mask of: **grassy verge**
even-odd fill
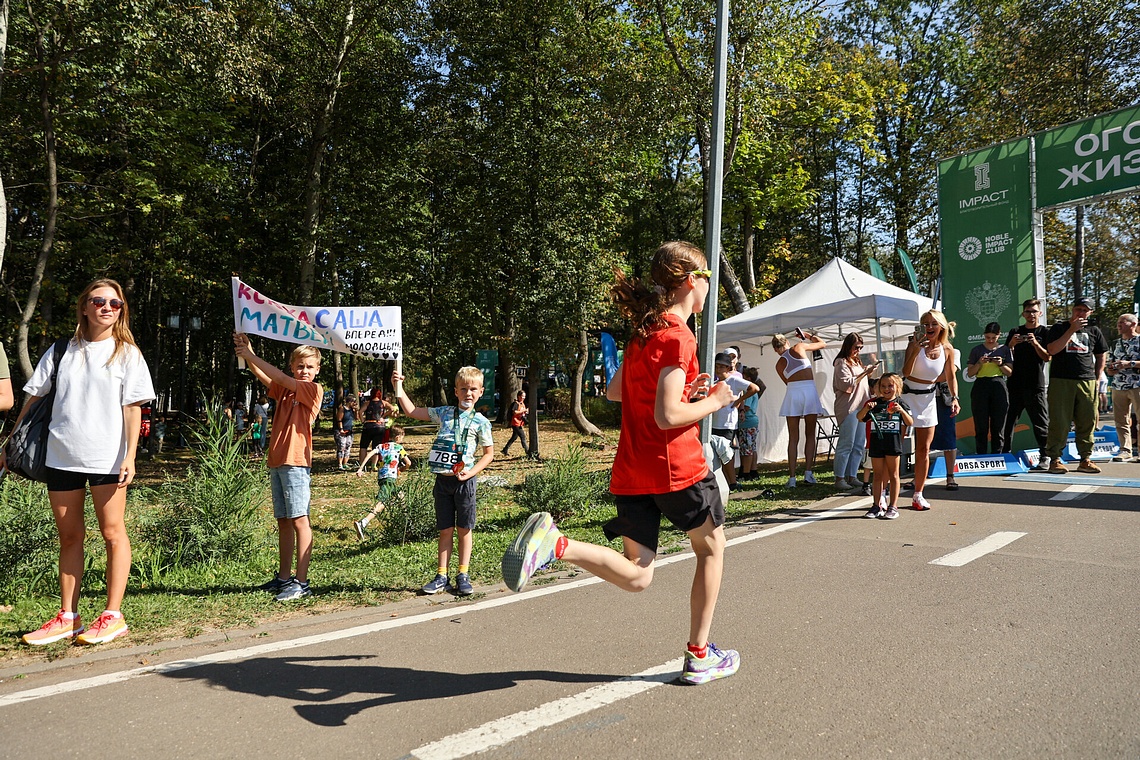
[[[393,506],[371,525],[368,540],[360,542],[351,524],[373,505],[376,476],[337,471],[331,435],[316,437],[311,518],[315,541],[310,575],[314,596],[285,605],[251,588],[268,579],[276,567],[276,529],[268,499],[268,478],[260,462],[228,461],[225,471],[208,469],[233,453],[214,450],[213,465],[202,462],[203,450],[224,445],[216,436],[194,450],[176,451],[140,465],[140,487],[132,489],[127,515],[133,550],[133,569],[123,607],[132,634],[104,647],[130,646],[257,626],[270,621],[388,603],[408,598],[435,573],[436,551],[433,525],[426,538],[400,542],[401,532],[384,521],[409,522],[404,507]],[[521,457],[496,460],[480,487],[471,576],[476,587],[500,587],[499,558],[534,506],[562,491],[576,494],[557,507],[561,528],[573,538],[605,544],[601,526],[612,516],[612,504],[602,495],[615,450],[592,447],[565,422],[544,420],[541,436],[545,462],[534,462]],[[0,575],[0,640],[0,665],[78,656],[83,650],[65,642],[34,649],[19,643],[19,635],[37,627],[58,609],[55,534],[43,486],[6,481],[0,488]],[[809,503],[834,492],[824,485],[787,491],[782,487],[787,475],[774,467],[748,486],[757,490],[772,489],[772,498],[732,499],[727,510],[730,523]],[[93,514],[88,509],[87,564],[80,607],[84,620],[92,619],[103,608],[105,552]],[[414,458],[425,456],[431,440],[431,430],[415,430],[405,443]],[[676,550],[686,537],[676,530],[662,529],[661,551]],[[400,479],[407,492],[416,491],[412,479],[430,476],[413,473]],[[423,496],[409,499],[408,510],[425,510]],[[495,431],[497,449],[503,445],[510,431]],[[184,520],[186,511],[195,511],[196,523]],[[255,476],[250,488],[244,466]],[[230,510],[218,510],[220,500],[230,505]],[[487,480],[500,480],[504,485],[488,486]]]

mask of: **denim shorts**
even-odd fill
[[[282,465],[269,470],[275,519],[308,517],[310,505],[310,491],[311,467]]]

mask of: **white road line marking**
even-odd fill
[[[1094,485],[1071,485],[1064,490],[1051,497],[1050,500],[1055,501],[1073,501],[1082,499],[1097,490],[1098,486]]]
[[[408,756],[424,760],[454,760],[501,746],[542,728],[548,727],[675,680],[681,673],[682,660],[677,659],[607,684],[601,684],[579,693],[495,720],[482,725],[441,739],[411,751]]]
[[[564,592],[603,582],[600,578],[590,576],[576,581],[528,590],[523,593],[506,595],[462,606],[448,606],[429,612],[404,618],[391,619],[332,632],[279,641],[197,657],[86,678],[0,695],[0,707],[126,681],[148,675],[169,673],[215,663],[230,662],[297,648],[361,636],[443,618],[450,618],[500,606],[522,602],[551,594]],[[869,500],[859,500],[854,503],[737,537],[727,542],[727,546],[745,543],[806,525],[849,511],[865,508]],[[658,559],[654,565],[661,566],[695,558],[691,551]]]
[[[1026,535],[1026,532],[1004,531],[994,534],[971,545],[955,551],[931,561],[930,564],[952,567],[960,567],[976,559],[999,549]]]

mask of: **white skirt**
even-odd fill
[[[910,408],[913,419],[913,428],[931,428],[936,427],[938,421],[937,416],[936,391],[922,394],[904,393],[901,397]]]
[[[814,415],[828,415],[827,410],[823,407],[813,379],[789,382],[779,415],[783,417]]]

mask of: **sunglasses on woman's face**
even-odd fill
[[[116,298],[109,299],[100,296],[98,297],[90,297],[89,302],[98,308],[104,307],[105,305],[109,305],[112,310],[117,311],[123,307],[124,303],[125,302]]]

